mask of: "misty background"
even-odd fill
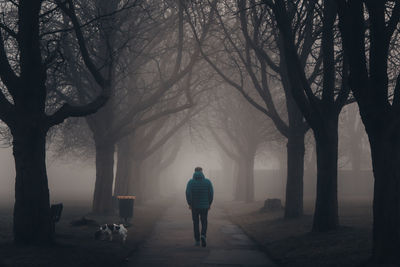
[[[205,174],[214,183],[216,199],[225,201],[234,199],[234,192],[236,184],[233,169],[222,169],[220,154],[224,153],[213,140],[212,136],[202,139],[194,137],[189,128],[184,128],[178,137],[182,142],[179,147],[179,151],[174,161],[160,176],[162,191],[149,193],[156,194],[160,193],[163,197],[174,196],[183,197],[187,181],[191,178],[195,166],[202,166]],[[95,167],[93,158],[82,159],[71,156],[58,155],[50,148],[47,157],[48,174],[51,203],[64,202],[74,204],[90,204],[92,200],[95,180]],[[373,178],[368,145],[364,141],[362,154],[358,155],[362,158],[361,173],[352,172],[352,166],[349,157],[350,151],[348,145],[351,140],[346,139],[346,129],[340,126],[339,133],[343,137],[339,139],[339,163],[338,190],[339,200],[344,198],[351,199],[360,199],[372,201],[373,191]],[[255,183],[255,200],[265,200],[269,198],[281,198],[284,206],[284,199],[286,180],[285,144],[281,142],[274,146],[273,150],[263,147],[257,153],[254,167]],[[0,149],[1,174],[0,195],[2,203],[8,206],[14,202],[15,171],[11,148],[4,147]],[[305,158],[307,163],[304,178],[304,194],[305,200],[314,201],[315,197],[316,176],[314,148],[312,139],[309,135]],[[343,121],[350,111],[358,117],[358,112],[354,103],[344,109],[341,116]],[[203,129],[203,134],[208,134],[207,129]],[[366,136],[362,136],[361,139],[365,140]],[[254,109],[255,114],[260,112]]]

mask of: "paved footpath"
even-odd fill
[[[194,242],[191,215],[190,211],[183,200],[176,202],[167,210],[162,218],[156,225],[152,234],[139,250],[130,258],[129,258],[124,266],[147,267],[155,266],[159,267],[166,266],[203,266],[207,267],[214,266],[254,266],[277,267],[267,257],[263,252],[259,251],[257,247],[240,228],[229,221],[226,214],[222,209],[213,206],[209,213],[209,218],[206,248],[194,246]]]

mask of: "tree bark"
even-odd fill
[[[23,127],[23,129],[12,131],[13,137],[13,153],[15,161],[16,174],[15,193],[14,218],[13,223],[14,241],[18,244],[42,244],[51,243],[53,239],[53,233],[51,225],[51,220],[49,198],[49,192],[47,178],[45,159],[46,150],[45,146],[46,142],[46,131],[36,127]]]
[[[297,30],[292,27],[292,22],[288,9],[296,8],[294,4],[287,8],[284,0],[275,0],[272,8],[282,39],[280,50],[285,56],[288,78],[290,82],[292,95],[304,117],[314,132],[314,136],[317,144],[317,198],[314,219],[313,231],[328,231],[336,228],[338,224],[337,197],[337,176],[338,116],[348,97],[350,88],[346,82],[345,61],[343,67],[342,87],[335,98],[336,83],[335,64],[336,60],[334,40],[335,36],[333,31],[337,9],[335,1],[323,1],[323,10],[321,45],[322,67],[322,93],[318,97],[314,92],[305,71],[307,58],[303,58],[304,64],[300,58],[295,42]],[[312,18],[316,3],[311,1],[307,7],[307,17]],[[306,21],[305,27],[310,29],[309,33],[312,33],[313,25],[313,19]],[[308,47],[312,50],[312,41]],[[310,35],[310,40],[314,38]]]
[[[388,93],[390,90],[388,84],[389,77],[388,72],[388,56],[390,52],[393,35],[397,28],[399,21],[399,2],[392,8],[391,16],[386,17],[389,22],[387,26],[381,21],[385,22],[387,11],[386,2],[378,1],[339,1],[340,28],[345,55],[349,57],[351,87],[358,104],[362,120],[369,138],[374,176],[373,225],[373,241],[372,258],[374,262],[394,266],[400,266],[400,170],[399,166],[400,142],[398,124],[400,80],[398,75],[391,103]],[[366,35],[365,25],[368,21],[370,30]],[[365,57],[368,50],[368,59]]]
[[[114,154],[115,146],[100,139],[95,138],[96,154],[96,158],[95,162],[96,166],[96,179],[94,192],[92,212],[96,213],[103,214],[108,214],[113,213],[112,196],[112,190],[114,175]]]
[[[114,193],[115,196],[122,195],[127,195],[129,192],[129,178],[130,180],[129,172],[130,164],[132,160],[130,156],[131,148],[129,138],[125,138],[118,143],[117,156],[117,166],[115,182]]]
[[[114,163],[115,141],[112,135],[112,127],[114,120],[114,113],[113,104],[114,100],[110,98],[110,101],[96,113],[86,118],[89,127],[93,134],[93,138],[95,146],[95,155],[96,177],[92,207],[92,211],[95,213],[104,214],[109,214],[113,212],[112,197],[112,188],[114,177]]]
[[[291,85],[288,78],[287,69],[284,50],[282,50],[280,55],[281,59],[281,72],[282,82],[285,93],[287,112],[288,110],[288,133],[286,134],[287,140],[287,174],[285,200],[285,208],[284,219],[290,219],[303,216],[303,194],[304,158],[305,150],[304,139],[307,127],[302,113],[298,107],[294,98],[293,98]]]
[[[312,231],[319,232],[324,232],[336,229],[339,225],[338,214],[337,183],[337,169],[338,147],[338,126],[337,121],[333,122],[331,121],[327,130],[319,132],[315,130],[314,134],[316,142],[317,164],[317,193],[314,216],[313,227]]]
[[[288,134],[287,151],[287,179],[286,188],[285,211],[284,218],[287,219],[295,218],[303,215],[303,185],[304,163],[304,155],[305,151],[304,138],[305,133],[297,134]]]
[[[375,177],[374,184],[373,216],[374,220],[373,225],[373,246],[372,257],[375,262],[382,263],[400,264],[400,255],[399,255],[400,241],[400,171],[398,166],[400,161],[400,146],[399,133],[397,132],[391,139],[381,138],[375,141],[370,138],[374,177]]]

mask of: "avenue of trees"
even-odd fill
[[[400,245],[399,200],[399,176],[396,171],[398,126],[396,110],[400,84],[399,76],[395,69],[398,62],[397,38],[400,13],[400,3],[396,1],[286,1],[282,0],[248,1],[237,0],[217,3],[214,27],[221,33],[202,46],[201,53],[210,66],[228,85],[242,93],[245,99],[273,120],[278,130],[285,136],[282,125],[284,120],[278,118],[273,99],[275,95],[270,93],[271,87],[281,87],[286,94],[287,114],[290,123],[290,101],[294,101],[297,108],[313,132],[316,145],[317,163],[317,192],[314,215],[313,231],[322,232],[336,229],[339,224],[337,190],[338,148],[338,131],[339,115],[344,105],[356,101],[370,142],[375,184],[373,209],[374,213],[373,236],[373,259],[378,262],[396,263],[400,261],[397,251]],[[286,197],[286,218],[301,215],[302,183],[303,161],[298,169],[290,165],[290,142],[288,142],[288,173]],[[297,190],[293,190],[289,173],[297,171]],[[290,199],[297,199],[296,212],[289,216]],[[252,91],[245,91],[249,83],[253,84]],[[289,195],[297,191],[297,197]],[[304,149],[298,154],[304,156]],[[303,126],[304,133],[307,127]]]
[[[51,243],[55,237],[51,227],[49,193],[46,169],[46,143],[57,143],[61,151],[74,150],[94,158],[96,173],[92,211],[99,214],[113,213],[113,195],[135,194],[141,202],[149,198],[148,188],[158,188],[160,173],[174,161],[179,151],[184,132],[193,120],[198,124],[193,130],[203,132],[218,148],[225,163],[234,167],[235,199],[250,202],[254,200],[254,161],[258,152],[271,142],[286,143],[286,167],[285,220],[303,216],[303,182],[307,133],[310,129],[314,140],[317,172],[316,195],[312,232],[333,231],[339,227],[338,204],[338,168],[339,124],[345,128],[349,146],[348,158],[354,171],[361,169],[362,134],[364,128],[369,141],[374,179],[372,260],[379,263],[400,264],[400,230],[400,115],[399,33],[400,0],[222,0],[199,1],[167,0],[157,1],[127,0],[0,0],[0,119],[6,127],[12,145],[16,172],[13,232],[17,244]],[[342,110],[350,108],[343,123],[339,120]],[[358,109],[362,124],[355,120]]]

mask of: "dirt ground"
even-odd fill
[[[157,219],[162,215],[168,201],[161,202],[153,202],[143,205],[135,205],[132,224],[128,229],[128,239],[124,245],[116,236],[112,242],[108,241],[94,240],[94,233],[98,228],[98,224],[118,222],[119,218],[116,216],[95,216],[88,213],[90,206],[86,204],[76,204],[70,205],[64,202],[64,208],[61,220],[56,226],[56,242],[53,246],[47,247],[21,247],[15,246],[12,242],[12,208],[8,207],[0,207],[0,266],[24,267],[27,266],[31,267],[38,266],[42,267],[49,266],[72,266],[76,267],[105,266],[117,266],[122,264],[127,258],[133,254],[138,247],[151,232]],[[71,226],[71,221],[82,218],[84,215],[86,219],[92,219],[97,222],[92,225],[80,226]]]
[[[338,230],[322,234],[310,233],[312,222],[312,213],[313,201],[305,201],[305,214],[302,218],[290,220],[283,220],[283,211],[273,212],[259,212],[264,202],[258,202],[247,204],[240,202],[224,203],[224,207],[228,212],[232,221],[237,224],[252,238],[259,244],[262,248],[279,266],[296,267],[336,267],[365,266],[370,254],[372,242],[372,219],[371,202],[366,200],[351,200],[347,199],[340,202],[340,222],[341,226]]]

